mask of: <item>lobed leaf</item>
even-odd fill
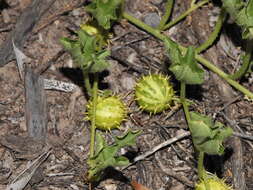
[[[93,17],[95,17],[100,26],[101,26],[106,29],[110,29],[112,20],[113,21],[116,21],[118,18],[117,11],[119,7],[122,2],[122,0],[93,0],[89,5],[85,7],[86,11],[87,11],[93,15]]]
[[[116,155],[120,148],[131,145],[134,145],[136,137],[140,134],[140,131],[135,132],[131,131],[128,131],[124,136],[115,138],[115,143],[111,145],[107,145],[104,139],[100,133],[97,134],[96,152],[95,156],[89,159],[88,162],[89,167],[88,176],[89,180],[93,181],[97,181],[101,178],[103,170],[111,165],[112,167],[128,165],[129,163],[128,159],[126,157],[122,156],[118,156]]]
[[[192,84],[190,85],[196,84],[200,84],[204,82],[204,70],[199,67],[196,60],[195,59],[195,51],[193,47],[188,48],[185,56],[182,56],[178,46],[177,44],[169,42],[170,41],[165,40],[165,45],[168,51],[172,64],[169,68],[170,71],[172,71],[176,78],[178,80],[187,84]]]
[[[62,38],[60,41],[66,50],[69,51],[72,56],[74,61],[77,65],[79,67],[85,72],[92,73],[101,72],[105,70],[109,65],[109,64],[106,59],[110,54],[110,51],[106,50],[100,50],[99,45],[99,41],[100,39],[95,35],[90,35],[86,32],[84,30],[80,30],[77,34],[78,34],[78,39],[76,40],[71,40],[67,38]]]
[[[191,119],[189,123],[189,127],[192,134],[192,137],[195,148],[199,151],[202,151],[208,154],[212,154],[212,155],[216,154],[220,155],[224,153],[224,148],[222,144],[224,140],[228,137],[232,135],[232,129],[228,127],[225,127],[222,123],[218,122],[214,123],[210,117],[198,113],[192,112],[190,112]]]
[[[253,0],[248,0],[247,2],[240,0],[222,0],[223,4],[223,6],[226,10],[239,26],[243,29],[242,34],[243,39],[252,39],[253,37]]]

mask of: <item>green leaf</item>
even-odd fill
[[[64,47],[66,50],[71,50],[76,44],[77,46],[77,41],[66,38],[62,38],[61,37],[60,42]]]
[[[69,51],[72,56],[74,61],[77,65],[77,66],[81,67],[84,62],[85,64],[85,57],[83,56],[80,44],[78,41],[71,40],[67,38],[62,38],[60,41],[61,43],[67,51]]]
[[[240,0],[222,0],[223,6],[226,10],[231,16],[235,17],[238,12],[243,9],[244,5],[244,3]]]
[[[249,0],[246,2],[239,0],[222,0],[223,4],[223,6],[230,15],[235,21],[242,29],[242,35],[243,39],[253,39],[253,0]]]
[[[165,40],[165,45],[168,51],[172,64],[169,68],[170,71],[172,71],[178,81],[179,80],[180,82],[184,82],[187,84],[200,84],[204,82],[204,71],[198,65],[195,59],[195,51],[193,47],[188,48],[185,56],[182,56],[179,49],[177,44],[171,43],[169,41]]]
[[[89,168],[90,166],[88,173],[88,179],[92,181],[98,181],[101,177],[104,169],[110,166],[114,167],[128,165],[129,163],[128,159],[122,156],[117,156],[117,152],[118,152],[120,148],[131,145],[134,145],[136,137],[140,134],[140,131],[135,132],[131,131],[128,131],[124,136],[120,137],[115,137],[115,143],[111,145],[107,145],[102,135],[98,133],[96,147],[96,152],[95,156],[89,159],[88,162]]]
[[[181,53],[179,49],[178,44],[171,42],[166,39],[164,42],[166,48],[168,52],[168,55],[173,65],[174,64],[180,64],[181,60]]]
[[[140,131],[132,132],[131,131],[127,133],[123,136],[119,136],[114,139],[115,141],[115,145],[116,143],[119,147],[130,146],[134,146],[135,144],[135,140],[136,136],[140,134]]]
[[[214,123],[210,117],[197,113],[194,112],[190,112],[191,119],[189,122],[189,126],[192,136],[193,142],[195,147],[198,151],[202,151],[208,154],[214,155],[216,154],[220,155],[224,153],[224,148],[222,144],[225,139],[232,135],[232,129],[228,127],[225,127],[222,123],[218,122]]]
[[[253,39],[253,0],[249,0],[247,5],[246,8],[247,24],[244,25],[247,25],[243,27],[245,27],[243,35],[244,40],[245,39]]]
[[[96,146],[95,155],[97,155],[106,145],[106,144],[105,140],[100,132],[96,132]]]
[[[92,73],[100,72],[106,69],[107,67],[108,69],[109,64],[106,59],[109,55],[110,57],[110,51],[106,50],[103,50],[96,54],[94,58],[93,57],[93,62],[94,64],[89,67],[89,71]]]
[[[253,17],[253,0],[249,0],[246,7],[246,14],[248,17],[248,18],[252,19]]]
[[[81,30],[77,32],[78,36],[78,40],[71,40],[67,38],[62,38],[60,41],[66,50],[69,51],[72,56],[74,61],[77,65],[79,67],[84,71],[90,73],[102,72],[103,71],[109,66],[109,64],[106,59],[110,54],[110,51],[106,50],[100,50],[99,45],[99,41],[100,39],[95,35],[90,35],[86,32],[82,30]]]
[[[86,11],[87,11],[93,15],[93,17],[95,17],[100,26],[101,26],[106,29],[110,29],[112,20],[113,21],[116,21],[118,18],[118,14],[117,16],[118,11],[118,7],[119,9],[121,2],[122,4],[122,0],[93,0],[89,5],[85,7]]]
[[[126,157],[122,156],[118,156],[120,157],[116,157],[115,160],[117,162],[114,162],[118,165],[116,166],[125,166],[129,164],[129,161]]]
[[[251,61],[248,68],[247,73],[252,73],[253,71],[253,61]]]

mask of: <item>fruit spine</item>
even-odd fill
[[[206,177],[208,178],[204,180],[201,180],[197,185],[196,183],[195,190],[233,190],[232,187],[228,186],[224,181],[224,180],[219,178],[216,176],[212,174]]]

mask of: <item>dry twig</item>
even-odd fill
[[[173,143],[186,137],[190,136],[190,132],[189,131],[185,131],[187,132],[184,132],[180,134],[175,137],[171,138],[168,140],[154,147],[150,150],[141,155],[137,156],[131,164],[123,168],[123,170],[127,168],[131,165],[139,161],[143,160],[156,152],[161,149]]]

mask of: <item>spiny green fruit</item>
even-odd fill
[[[141,78],[137,83],[136,85],[135,92],[136,100],[140,107],[142,109],[148,112],[153,113],[158,113],[163,111],[170,107],[172,102],[172,98],[174,97],[174,91],[172,85],[169,81],[169,78],[160,74],[151,74]]]
[[[125,118],[127,114],[126,111],[126,107],[119,97],[115,96],[103,97],[99,96],[97,99],[96,113],[95,116],[96,127],[102,130],[109,130],[117,128],[119,128],[120,124]],[[87,106],[88,110],[87,117],[88,120],[91,120],[93,113],[93,103],[94,102],[90,101]]]
[[[232,188],[225,183],[223,179],[221,179],[216,176],[212,176],[212,177],[205,180],[201,180],[197,185],[196,183],[195,190],[233,190]]]

